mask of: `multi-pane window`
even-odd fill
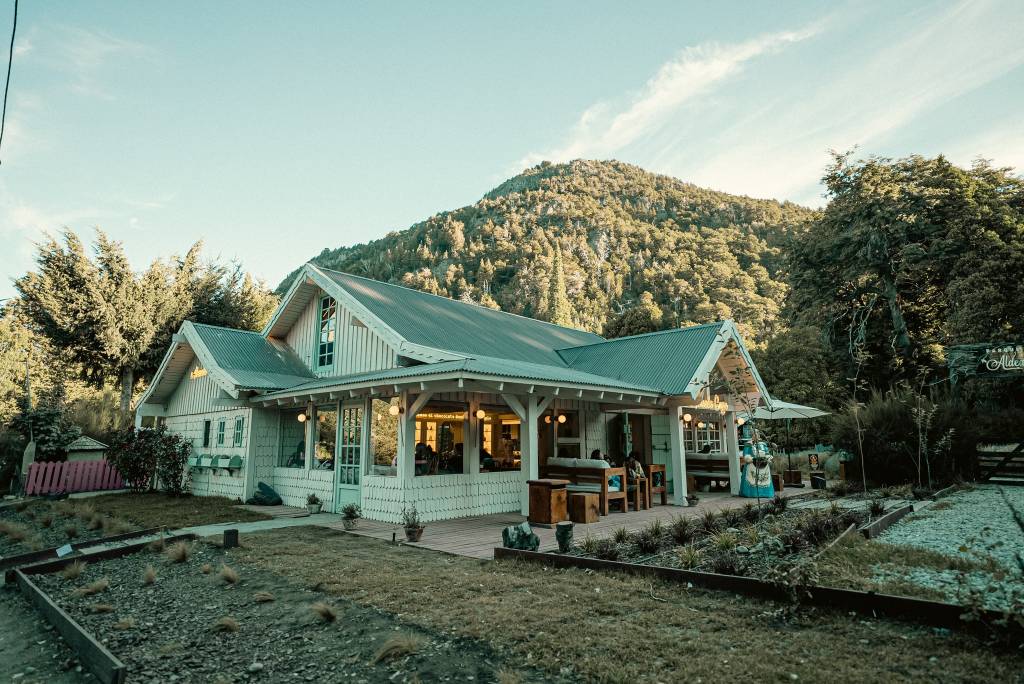
[[[217,446],[224,446],[225,442],[226,420],[223,418],[218,421],[217,436]]]
[[[279,452],[278,467],[305,468],[305,450],[306,420],[305,409],[282,411],[280,415],[279,444]]]
[[[317,353],[317,367],[331,366],[333,362],[336,330],[336,302],[332,297],[326,296],[321,299],[320,308],[320,317]]]
[[[244,425],[244,417],[240,416],[235,418],[233,440],[233,446],[238,447],[242,446]]]
[[[723,452],[721,425],[718,421],[707,420],[696,416],[689,425],[684,426],[684,448],[687,454],[714,453],[719,453]]]
[[[316,416],[314,442],[314,456],[311,466],[315,469],[333,469],[335,464],[336,452],[338,413],[336,404],[316,407]]]
[[[205,420],[203,424],[203,432],[202,445],[204,448],[208,448],[211,442],[212,422],[211,420]]]
[[[361,438],[363,415],[363,407],[351,406],[342,409],[338,448],[338,484],[358,485],[359,481],[361,457]]]

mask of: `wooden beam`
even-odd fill
[[[526,408],[516,395],[506,394],[502,394],[502,398],[524,424],[527,419],[527,413]]]

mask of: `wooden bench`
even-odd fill
[[[543,469],[542,478],[569,480],[571,484],[566,487],[570,497],[573,492],[588,492],[598,494],[600,498],[600,505],[601,515],[608,515],[610,510],[610,502],[614,500],[622,501],[623,512],[628,511],[625,468],[620,467],[600,468],[592,468],[557,465],[548,465]],[[608,480],[617,475],[620,479],[620,491],[614,491],[610,489]]]
[[[727,458],[715,459],[699,459],[686,457],[686,474],[695,478],[699,483],[703,481],[710,481],[730,480],[729,467],[729,463]]]

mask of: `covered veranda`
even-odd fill
[[[596,450],[619,461],[630,448],[629,423],[622,416],[657,416],[660,433],[643,435],[648,444],[663,439],[653,457],[665,466],[671,506],[687,506],[687,443],[694,443],[686,428],[707,411],[719,418],[714,455],[721,459],[720,479],[728,478],[732,494],[739,491],[739,440],[736,416],[740,408],[726,401],[695,398],[692,394],[670,397],[657,389],[633,385],[578,371],[493,359],[468,359],[402,367],[341,378],[324,378],[284,391],[252,397],[251,402],[280,413],[281,431],[299,429],[307,463],[330,454],[335,490],[328,510],[339,511],[345,503],[358,503],[367,519],[392,524],[400,521],[404,509],[415,505],[424,522],[515,513],[521,516],[528,512],[528,481],[543,476],[547,459],[555,455],[584,459]],[[334,438],[324,435],[324,415],[336,423]],[[280,438],[281,459],[297,437]],[[630,515],[640,520],[657,513],[642,511]],[[612,525],[621,526],[621,514],[611,515]]]

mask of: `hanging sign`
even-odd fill
[[[954,382],[960,377],[976,375],[985,376],[1020,377],[1024,376],[1024,343],[984,343],[951,347],[947,351],[947,365],[950,371],[951,378]]]

